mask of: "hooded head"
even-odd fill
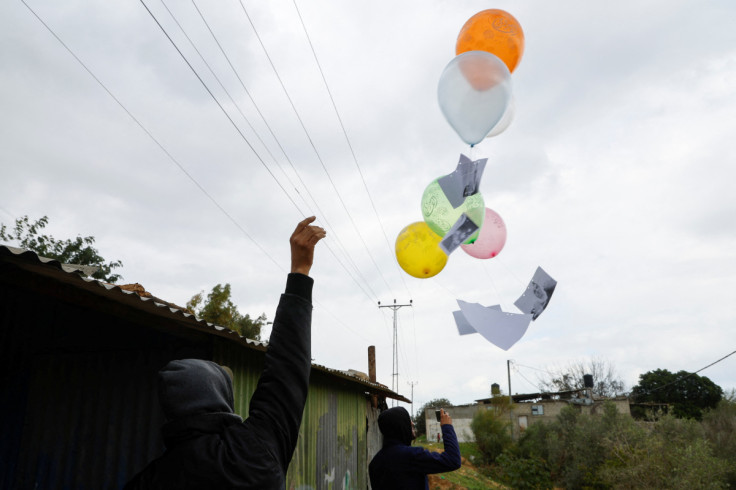
[[[378,421],[379,428],[384,437],[384,445],[389,440],[397,441],[409,446],[414,438],[414,433],[410,416],[404,407],[394,407],[383,412],[378,416]]]
[[[173,360],[158,372],[158,385],[159,399],[165,415],[168,420],[174,420],[182,417],[213,413],[233,413],[233,396],[232,379],[225,369],[214,362],[196,359]]]

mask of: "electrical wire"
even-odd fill
[[[297,4],[295,0],[293,0],[293,3],[319,71],[344,136],[366,192],[382,232],[390,254],[394,254],[392,248],[381,219],[370,191],[368,187],[354,150],[339,112],[313,45],[302,16]],[[405,281],[402,271],[397,264],[395,264],[405,289],[411,298],[412,296]],[[384,277],[384,282],[388,284]]]
[[[410,379],[414,379],[414,371],[412,368],[406,353],[406,349],[402,347],[402,343],[399,343],[399,349],[402,353],[404,358],[404,362],[407,367],[407,369]],[[399,330],[404,345],[408,344],[407,343],[406,338],[406,333],[403,328]],[[397,317],[397,330],[401,324],[399,320],[400,317]]]
[[[24,5],[33,15],[64,48],[84,69],[97,83],[137,125],[159,148],[179,170],[183,172],[189,179],[229,220],[275,264],[283,273],[288,272],[259,244],[219,203],[181,164],[155,137],[126,107],[106,86],[74,52],[56,33],[24,0],[20,0]],[[356,335],[367,340],[362,335],[351,328],[343,322],[328,309],[324,308],[327,313],[335,318],[338,322]]]
[[[290,186],[293,187],[297,195],[302,198],[303,202],[313,216],[315,214],[307,202],[298,190],[296,186],[265,143],[242,110],[239,104],[234,99],[198,48],[164,0],[160,0],[162,4],[191,46],[205,65],[220,87],[237,110],[278,168],[289,182]],[[250,95],[246,88],[246,92],[250,98]],[[257,106],[253,103],[257,110]]]
[[[271,127],[247,88],[239,74],[213,30],[194,0],[191,1],[199,16],[234,74],[273,138],[281,150],[284,156],[294,172],[318,211],[320,216],[325,223],[327,229],[331,231],[330,235],[337,243],[339,248],[352,266],[357,275],[361,278],[373,295],[376,300],[378,296],[373,290],[368,281],[357,266],[350,255],[335,229],[329,221],[326,214],[322,210],[306,184],[288,156],[283,147],[271,128]],[[267,147],[255,130],[253,129],[262,144]],[[294,185],[292,181],[289,178],[290,185]],[[273,157],[269,150],[270,155]]]
[[[125,106],[107,87],[67,45],[63,41],[49,25],[27,4],[25,0],[20,0],[24,5],[64,48],[105,91],[133,121],[159,148],[169,159],[224,215],[280,269],[286,273],[285,269],[246,231],[244,227],[233,218],[223,207],[183,166]]]
[[[664,388],[675,384],[683,380],[695,375],[700,372],[718,363],[735,354],[736,354],[736,350],[719,359],[696,371],[689,373],[661,386],[648,390],[643,393],[635,394],[631,394],[630,397],[635,399],[644,395],[647,395],[660,390]]]
[[[0,211],[4,212],[6,214],[14,220],[18,219],[9,211],[1,206],[0,207]]]
[[[217,98],[204,81],[156,17],[143,0],[140,0],[140,2],[178,53],[214,101],[244,141],[284,193],[297,210],[303,215],[302,211],[296,203],[291,197],[281,183],[272,172],[247,138],[227,112]],[[328,245],[328,249],[348,273],[351,277],[365,294],[370,302],[375,301],[356,280],[339,259],[333,250]],[[374,294],[374,299],[378,296]]]
[[[552,376],[554,376],[554,373],[541,369],[533,367],[520,364],[514,362],[515,365],[542,372]]]
[[[542,391],[540,387],[538,385],[531,381],[522,374],[520,370],[518,370],[518,365],[512,361],[512,365],[517,368],[513,371],[538,391]]]
[[[389,289],[391,290],[390,286],[386,281],[384,276],[374,259],[359,229],[345,203],[341,193],[332,178],[304,123],[270,56],[243,2],[239,0],[241,6],[245,15],[251,26],[260,44],[289,103],[311,146],[341,205],[348,217],[356,233],[360,239],[368,255]]]

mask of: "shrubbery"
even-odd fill
[[[508,412],[503,410],[498,406],[494,406],[487,410],[480,410],[476,412],[471,423],[471,428],[475,436],[476,443],[483,458],[483,462],[487,464],[494,463],[497,457],[512,443],[509,428]]]
[[[494,476],[513,488],[551,488],[555,486],[567,488],[654,488],[711,489],[733,487],[736,482],[736,403],[726,400],[716,408],[705,413],[702,422],[666,415],[648,422],[638,422],[627,415],[619,414],[612,404],[604,405],[602,414],[583,417],[575,406],[566,406],[554,422],[532,424],[515,444],[510,443],[507,416],[490,411],[480,411],[472,426],[485,461],[493,462],[492,469]]]

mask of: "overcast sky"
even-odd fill
[[[392,315],[376,303],[414,303],[399,310],[399,391],[419,404],[441,396],[461,405],[488,396],[493,381],[507,391],[507,359],[516,362],[511,377],[513,393],[535,392],[539,371],[597,357],[613,364],[630,389],[641,374],[654,369],[695,371],[735,350],[736,240],[736,3],[730,1],[522,2],[436,1],[296,2],[346,132],[345,138],[293,1],[197,1],[196,5],[229,58],[225,59],[192,2],[147,0],[150,9],[217,99],[219,107],[139,1],[25,0],[117,100],[110,96],[20,0],[0,4],[0,221],[11,225],[17,216],[50,217],[48,232],[58,238],[93,235],[104,258],[123,261],[123,283],[139,282],[156,297],[182,305],[195,293],[229,282],[239,311],[272,319],[289,265],[288,238],[297,222],[314,213],[330,235],[316,250],[312,355],[317,363],[333,368],[367,371],[367,346],[376,345],[379,381],[391,387]],[[445,121],[437,102],[437,83],[444,67],[453,59],[456,36],[467,18],[486,8],[501,8],[515,16],[525,30],[526,50],[512,78],[516,114],[509,130],[470,149]],[[400,272],[392,249],[402,227],[422,219],[420,203],[425,186],[454,169],[461,153],[489,160],[480,187],[486,205],[503,217],[509,233],[500,256],[483,262],[457,250],[439,275],[422,281]],[[460,299],[510,310],[539,265],[559,282],[549,306],[515,346],[505,352],[476,335],[458,336],[452,314]],[[700,373],[727,390],[736,388],[736,354]],[[217,76],[217,81],[169,14],[168,8]],[[270,57],[265,55],[243,5]]]

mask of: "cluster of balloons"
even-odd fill
[[[436,275],[443,270],[448,261],[448,255],[439,244],[444,236],[434,231],[429,223],[425,221],[419,221],[411,224],[402,229],[396,240],[395,249],[397,261],[403,270],[410,275],[417,278],[428,278]],[[459,247],[472,258],[487,259],[497,256],[504,247],[507,235],[505,223],[496,212],[488,208],[483,207],[481,198],[481,205],[482,223],[480,230]]]
[[[455,58],[446,66],[439,80],[438,93],[439,105],[446,119],[463,141],[472,147],[486,138],[500,134],[510,125],[514,114],[510,75],[519,63],[524,49],[524,35],[520,25],[515,18],[503,10],[489,9],[473,15],[462,28],[457,38]],[[486,207],[482,196],[475,185],[471,192],[463,193],[460,201],[450,199],[440,183],[441,178],[432,181],[425,190],[421,202],[423,220],[406,226],[396,238],[395,251],[398,262],[404,271],[416,278],[430,278],[443,270],[448,260],[447,247],[442,238],[465,225],[478,228],[465,238],[459,248],[474,258],[487,259],[494,257],[501,251],[506,241],[506,227],[501,217],[494,211]],[[485,165],[485,161],[472,162],[462,155],[461,164],[465,158],[468,163]]]
[[[456,46],[456,56],[445,68],[440,78],[438,89],[439,105],[446,119],[463,141],[473,146],[487,137],[495,136],[503,132],[511,123],[514,113],[510,76],[520,61],[524,48],[524,36],[521,26],[511,14],[499,9],[488,9],[473,15],[463,26],[458,36]]]

